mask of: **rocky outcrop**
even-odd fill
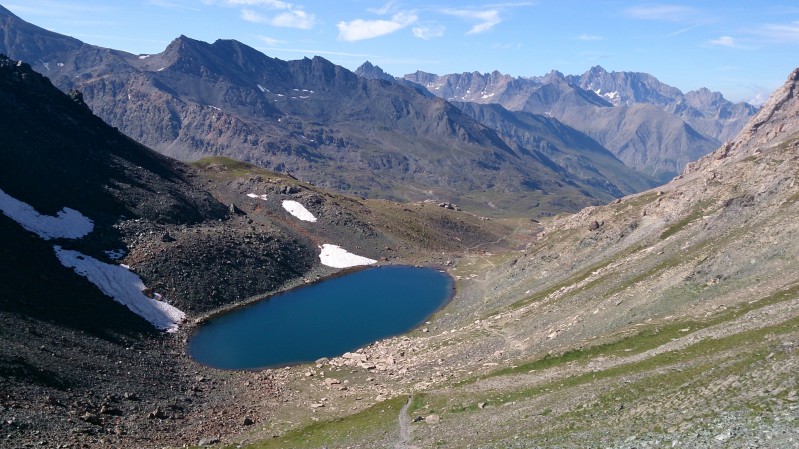
[[[782,144],[788,139],[794,137],[799,130],[799,67],[789,75],[785,83],[773,93],[755,116],[749,121],[736,138],[726,143],[710,154],[694,163],[687,165],[686,174],[702,171],[706,171],[723,164],[766,152]]]

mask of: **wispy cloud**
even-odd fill
[[[79,18],[84,18],[85,14],[92,13],[108,12],[114,9],[112,5],[97,5],[78,3],[68,5],[63,3],[49,0],[29,0],[22,3],[8,3],[4,2],[3,6],[16,14],[51,17],[58,17],[66,19]]]
[[[479,22],[471,28],[465,33],[468,35],[480,34],[489,31],[502,22],[499,11],[498,9],[485,9],[481,10],[471,9],[445,9],[441,11],[445,14],[469,20],[475,20]]]
[[[286,53],[297,53],[309,55],[327,55],[362,58],[369,59],[377,59],[378,56],[371,54],[354,53],[335,51],[312,49],[291,48],[271,47],[258,47],[257,49],[264,52],[270,51]]]
[[[273,26],[303,29],[310,29],[314,27],[316,23],[316,18],[314,14],[306,12],[302,6],[279,0],[222,0],[223,5],[235,7],[241,7],[241,18],[246,21],[254,23],[261,23]]]
[[[693,22],[705,20],[705,14],[696,8],[679,5],[661,4],[655,5],[637,6],[626,9],[622,12],[628,17],[641,20],[651,20],[671,22]]]
[[[577,40],[586,41],[596,41],[603,40],[605,39],[601,36],[588,34],[587,33],[583,33],[576,37]]]
[[[778,43],[799,43],[799,22],[794,22],[787,24],[777,24],[773,23],[761,25],[752,30],[752,34],[771,42]]]
[[[271,47],[275,47],[286,43],[288,42],[281,40],[277,39],[267,36],[259,35],[255,35],[257,36],[251,36],[263,42]]]
[[[496,43],[491,46],[492,49],[505,49],[522,48],[522,44],[516,43]]]
[[[428,40],[435,38],[442,37],[445,31],[445,27],[441,25],[436,25],[432,26],[417,26],[412,28],[412,32],[414,36],[421,39]]]
[[[719,38],[708,41],[709,44],[713,46],[719,46],[733,48],[737,48],[738,45],[734,37],[729,36],[720,36]]]
[[[371,20],[357,19],[347,22],[343,21],[338,23],[337,27],[339,31],[339,40],[350,42],[374,38],[392,33],[411,25],[419,19],[415,13],[401,12],[393,15],[390,20]]]
[[[188,3],[188,2],[180,0],[148,0],[147,3],[154,6],[170,9],[183,10],[199,11],[200,9],[195,6],[195,2]]]
[[[378,15],[386,15],[396,10],[396,1],[390,1],[386,3],[386,4],[379,8],[368,8],[367,11],[374,13]]]

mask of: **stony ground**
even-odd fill
[[[452,254],[448,271],[458,279],[456,299],[420,329],[317,364],[268,372],[277,383],[295,392],[291,401],[275,409],[275,419],[248,430],[254,447],[672,447],[794,447],[799,439],[799,383],[795,375],[799,358],[799,242],[795,220],[799,195],[796,148],[797,136],[754,157],[686,176],[658,190],[552,221],[539,234],[529,223],[511,232],[514,250],[493,253],[477,250]],[[403,406],[411,396],[411,405],[403,412]]]

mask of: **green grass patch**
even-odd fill
[[[606,356],[629,356],[656,348],[674,339],[687,335],[692,332],[739,318],[750,311],[773,304],[793,299],[799,295],[799,285],[794,285],[778,291],[759,300],[729,309],[705,320],[688,320],[665,324],[654,324],[639,328],[635,334],[623,336],[617,340],[583,348],[577,348],[555,355],[547,355],[542,358],[510,367],[502,368],[481,376],[474,377],[460,381],[455,385],[462,386],[493,377],[523,374],[535,370],[543,370],[565,365],[573,362],[586,363],[595,357]]]
[[[696,220],[706,215],[706,208],[713,202],[709,201],[700,201],[694,208],[690,214],[670,226],[661,233],[660,239],[663,240],[678,233],[691,223]]]
[[[521,400],[540,395],[545,392],[570,388],[604,379],[614,378],[651,371],[685,362],[691,362],[716,355],[725,351],[745,348],[749,355],[738,360],[725,369],[731,373],[746,373],[749,366],[765,357],[764,351],[757,352],[753,351],[764,344],[764,336],[772,334],[784,334],[799,331],[799,317],[795,317],[776,325],[748,331],[717,339],[705,339],[681,350],[665,352],[640,361],[620,365],[601,371],[588,373],[559,380],[549,383],[508,393],[494,400],[499,404]],[[718,365],[714,363],[698,365],[690,369],[657,376],[657,379],[648,378],[652,388],[664,388],[668,386],[679,386],[700,378],[702,373]],[[646,397],[638,392],[634,397]],[[626,387],[627,391],[634,392],[630,387]]]
[[[294,448],[322,447],[345,443],[349,441],[368,439],[373,435],[378,438],[382,438],[386,432],[392,432],[396,430],[398,419],[398,414],[408,398],[400,396],[376,404],[360,412],[347,416],[327,421],[315,422],[300,428],[292,430],[277,438],[256,443],[245,447],[249,449]]]

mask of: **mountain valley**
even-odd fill
[[[795,447],[799,438],[799,240],[799,69],[758,109],[704,89],[684,94],[646,74],[591,68],[586,74],[516,78],[496,72],[438,76],[421,72],[395,79],[368,62],[353,73],[320,57],[283,62],[230,39],[207,44],[181,35],[160,54],[136,55],[95,46],[27,24],[0,6],[0,63],[0,305],[0,447],[167,448],[171,447],[264,448],[496,448]],[[209,319],[284,291],[361,269],[367,265],[410,265],[437,268],[455,279],[455,297],[415,330],[314,362],[260,370],[218,370],[198,364],[186,353],[187,339]],[[172,321],[159,325],[151,310],[164,311]]]

